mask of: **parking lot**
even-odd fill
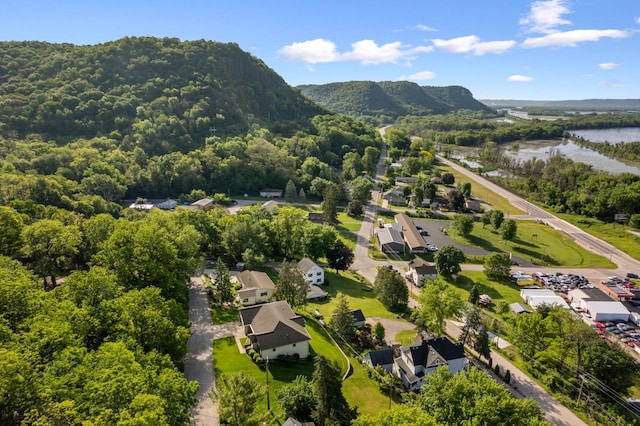
[[[465,255],[472,256],[485,256],[492,253],[484,249],[464,245],[453,242],[450,237],[440,229],[446,229],[451,225],[452,221],[448,221],[424,219],[413,219],[414,224],[428,233],[428,235],[424,236],[426,242],[434,245],[440,248],[444,246],[454,246],[462,250]],[[536,266],[533,263],[514,256],[513,261],[518,263],[519,266],[528,267]]]

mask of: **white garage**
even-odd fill
[[[593,320],[601,322],[604,321],[628,321],[630,313],[627,309],[621,302],[613,301],[590,301],[590,300],[585,303],[586,307],[586,311],[590,314]]]

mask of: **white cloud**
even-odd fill
[[[416,81],[421,81],[430,80],[436,78],[436,73],[429,71],[422,71],[410,75],[408,76],[403,76],[399,77],[399,80]]]
[[[638,24],[640,24],[640,17],[636,18],[635,22]]]
[[[599,86],[605,88],[621,88],[625,87],[625,85],[621,83],[615,82],[605,81],[601,81],[600,83],[599,81]]]
[[[434,28],[427,25],[421,24],[419,24],[412,27],[410,27],[410,29],[415,30],[431,32],[434,32],[438,30]]]
[[[570,12],[565,0],[549,0],[547,1],[537,1],[532,3],[530,11],[528,15],[520,20],[519,23],[527,27],[529,32],[536,33],[550,34],[556,31],[558,26],[571,24],[571,21],[565,20],[561,16]]]
[[[414,47],[402,45],[402,42],[395,42],[379,45],[373,40],[363,40],[355,42],[351,44],[352,50],[348,52],[339,53],[336,46],[333,42],[322,39],[318,39],[302,42],[298,42],[285,46],[277,51],[278,55],[286,60],[306,62],[310,64],[325,62],[352,61],[358,61],[366,65],[370,64],[393,63],[405,58],[409,59],[412,55],[428,52],[434,49],[432,46],[420,46]]]
[[[437,48],[453,53],[468,53],[470,52],[476,55],[483,55],[488,53],[499,54],[503,53],[515,46],[516,42],[511,40],[502,41],[480,42],[480,39],[474,35],[470,35],[447,40],[437,39],[431,40]]]
[[[507,81],[512,82],[528,82],[534,80],[533,77],[521,75],[512,75],[507,78]]]
[[[540,37],[527,38],[521,45],[526,48],[534,48],[554,46],[564,47],[569,46],[575,47],[579,43],[587,41],[598,41],[602,38],[624,38],[631,35],[630,31],[616,30],[575,30],[550,34]]]
[[[610,62],[608,63],[601,63],[597,66],[601,69],[604,70],[611,70],[616,68],[621,64],[615,63]]]
[[[310,63],[333,62],[339,59],[336,46],[334,43],[328,40],[320,39],[316,39],[303,42],[296,42],[290,45],[285,46],[277,51],[278,55],[289,61],[300,61]]]
[[[497,41],[477,43],[474,47],[474,53],[477,55],[483,55],[488,53],[495,54],[499,54],[503,53],[507,51],[517,44],[512,40],[508,40],[506,41]]]

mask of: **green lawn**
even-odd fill
[[[231,308],[223,309],[217,306],[213,306],[211,309],[212,319],[213,324],[224,324],[230,322],[238,321],[239,319],[238,314],[238,310],[235,308]]]
[[[417,334],[416,330],[404,330],[395,335],[395,340],[397,341],[402,345],[408,345],[412,343],[415,339]],[[388,337],[387,340],[389,340]]]
[[[353,368],[353,372],[343,383],[343,394],[351,406],[357,406],[359,414],[376,414],[388,407],[388,398],[382,394],[377,384],[373,379],[369,378],[365,369],[366,367],[362,365],[354,358],[350,356],[350,362]]]
[[[480,294],[488,294],[492,299],[493,305],[502,300],[510,304],[516,302],[522,302],[520,295],[521,288],[515,284],[498,282],[491,280],[485,276],[484,272],[480,271],[462,271],[456,281],[450,280],[444,280],[456,288],[460,294],[463,300],[467,300],[471,289],[474,284],[479,284]]]
[[[338,223],[336,229],[343,231],[357,232],[361,229],[362,221],[363,217],[362,216],[354,218],[350,216],[343,212],[339,212],[337,217]]]
[[[329,299],[323,302],[311,303],[307,304],[307,311],[312,312],[317,308],[327,321],[336,308],[338,303],[337,294],[341,293],[345,295],[351,309],[355,309],[360,308],[366,317],[370,317],[375,316],[392,319],[396,319],[395,315],[387,310],[376,298],[374,292],[370,290],[352,274],[348,272],[342,272],[340,276],[328,270],[325,270],[325,279],[329,281],[329,284],[322,287],[330,295]]]
[[[452,240],[460,244],[484,248],[489,251],[510,253],[523,259],[545,266],[582,267],[607,268],[615,268],[614,264],[606,258],[585,250],[570,239],[548,226],[530,221],[517,221],[518,227],[517,235],[514,241],[505,243],[501,239],[499,233],[495,232],[490,224],[483,229],[482,223],[476,221],[472,233],[466,238],[459,235],[451,228],[449,234]]]
[[[462,183],[471,182],[471,191],[474,196],[493,207],[493,209],[502,210],[505,214],[514,215],[523,215],[527,213],[519,209],[514,206],[505,198],[490,190],[476,181],[458,172],[449,166],[445,165],[438,165],[437,169],[442,173],[448,172],[453,174],[455,178],[455,184],[456,186]]]
[[[608,223],[595,219],[575,215],[554,213],[555,215],[589,233],[594,236],[603,240],[609,243],[638,260],[640,260],[640,237],[636,234],[631,233],[632,228],[628,226],[612,223]]]
[[[343,241],[346,246],[352,251],[356,248],[355,247],[357,239],[357,234],[350,231],[338,231],[337,234],[339,239]]]

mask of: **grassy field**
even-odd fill
[[[589,233],[594,236],[603,240],[609,243],[638,260],[640,260],[640,236],[631,232],[632,228],[624,225],[611,223],[606,223],[596,219],[567,214],[562,214],[554,213],[555,215]]]
[[[213,324],[224,324],[230,322],[238,321],[238,309],[234,308],[223,309],[217,306],[213,306],[211,310]]]
[[[459,173],[449,166],[444,165],[440,165],[436,168],[442,173],[448,172],[453,174],[455,178],[455,185],[468,182],[471,182],[471,191],[474,196],[493,207],[493,209],[502,210],[505,214],[514,215],[523,215],[527,213],[517,208],[510,203],[503,197],[498,195],[476,181],[466,176]]]
[[[449,234],[453,241],[461,244],[484,248],[489,251],[510,253],[521,258],[541,265],[550,266],[581,267],[608,268],[615,268],[614,264],[607,259],[586,250],[579,246],[570,239],[548,226],[530,221],[518,221],[518,229],[516,239],[511,242],[503,242],[499,234],[489,225],[483,229],[482,223],[476,222],[472,233],[466,238],[459,235],[451,228]]]
[[[404,330],[395,335],[395,340],[396,340],[402,345],[406,345],[410,344],[415,340],[416,336],[416,330]]]
[[[360,308],[366,317],[375,316],[391,319],[396,319],[395,315],[387,310],[376,298],[374,292],[370,290],[352,274],[347,272],[342,272],[340,276],[328,270],[325,270],[325,279],[329,281],[329,284],[322,287],[330,295],[329,299],[323,302],[311,303],[307,304],[307,311],[312,312],[316,309],[326,318],[330,318],[338,303],[337,295],[339,292],[345,295],[351,309]]]
[[[470,291],[474,284],[478,284],[480,292],[480,294],[487,294],[492,298],[493,306],[500,301],[504,301],[510,304],[516,302],[522,302],[520,295],[520,287],[515,284],[498,282],[491,280],[485,276],[484,272],[480,271],[462,271],[459,275],[456,281],[450,280],[444,280],[457,289],[463,300],[468,300]]]
[[[354,218],[350,216],[343,212],[339,212],[337,217],[338,221],[337,229],[341,231],[348,231],[356,233],[360,230],[362,223],[363,216]]]

